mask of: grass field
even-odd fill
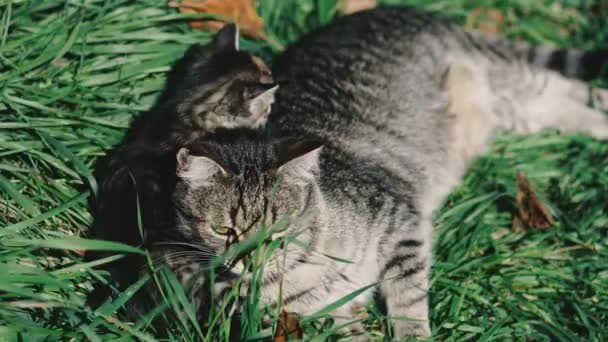
[[[92,282],[102,280],[102,274],[80,257],[83,249],[107,249],[130,253],[124,246],[85,239],[91,219],[85,201],[97,188],[91,172],[94,161],[120,140],[133,117],[153,104],[171,64],[191,43],[208,41],[211,34],[192,30],[187,24],[188,17],[168,7],[165,0],[0,0],[0,226],[0,340],[32,341],[75,340],[202,340],[227,340],[229,323],[220,317],[208,327],[192,319],[191,307],[172,275],[162,271],[152,280],[144,279],[116,299],[94,310],[84,303]],[[435,340],[465,341],[515,340],[608,341],[608,145],[581,135],[565,136],[553,131],[531,136],[506,135],[497,139],[488,153],[479,159],[436,216],[437,233],[431,292],[431,321]],[[542,44],[587,48],[608,47],[608,2],[565,0],[437,0],[390,0],[383,3],[418,5],[464,24],[479,16],[480,8],[498,10],[502,18],[499,30],[506,37]],[[336,14],[332,0],[258,0],[271,43],[243,39],[240,46],[271,61],[280,50],[306,32],[330,21]],[[515,171],[524,171],[555,215],[557,224],[549,229],[514,233],[509,230],[515,209]],[[145,281],[155,281],[165,287],[166,303],[139,322],[126,322],[118,310]],[[256,340],[272,336],[272,329],[260,325],[265,313],[251,301],[242,317],[241,330]],[[318,341],[340,339],[331,323],[321,321],[322,314],[301,319],[307,339]],[[369,334],[380,340],[384,338],[386,318],[370,303],[368,320]],[[167,332],[150,324],[153,317],[165,315],[174,323]],[[607,81],[597,80],[595,86],[608,85]],[[272,318],[277,312],[265,312]]]

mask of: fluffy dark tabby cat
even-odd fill
[[[97,163],[96,176],[99,182],[99,192],[91,202],[91,211],[94,219],[93,234],[95,238],[123,242],[133,245],[139,245],[154,239],[155,234],[163,234],[165,227],[174,226],[170,198],[176,181],[175,172],[175,155],[180,147],[214,131],[217,127],[259,127],[264,124],[277,88],[274,84],[269,70],[260,59],[238,50],[238,31],[235,25],[226,25],[209,44],[192,46],[172,69],[163,92],[154,107],[137,118],[121,144]],[[110,265],[109,270],[120,289],[128,286],[137,276],[143,264],[134,256]],[[145,236],[143,242],[138,229],[137,204],[139,199]],[[94,296],[101,300],[109,293],[100,287]],[[89,258],[99,258],[104,254],[91,254]]]
[[[177,219],[175,232],[203,256],[222,254],[234,241],[241,241],[257,231],[262,222],[271,223],[292,209],[292,223],[284,234],[296,234],[310,249],[289,245],[272,257],[265,273],[262,296],[265,303],[277,303],[281,285],[284,310],[306,314],[319,309],[355,290],[380,281],[379,290],[386,302],[389,317],[407,317],[418,321],[393,320],[394,338],[430,335],[427,300],[432,238],[431,214],[465,170],[472,158],[482,152],[490,137],[503,130],[533,132],[553,126],[565,132],[584,131],[598,138],[608,138],[608,118],[600,111],[587,107],[589,86],[560,74],[588,79],[599,71],[606,52],[591,53],[569,50],[556,51],[522,46],[464,31],[441,20],[410,8],[381,8],[338,19],[329,26],[307,36],[293,46],[277,61],[272,75],[282,83],[269,121],[276,141],[257,131],[218,131],[215,135],[200,139],[178,153],[177,172],[179,179],[174,197]],[[186,278],[204,263],[205,257],[179,259],[167,252],[166,263],[192,266],[181,275]],[[350,319],[354,308],[370,299],[370,290],[334,312],[336,319]],[[597,89],[592,97],[605,106],[608,102],[608,92]],[[271,200],[272,185],[279,177],[282,183],[275,200]],[[326,255],[351,260],[352,264],[340,262]],[[284,137],[296,138],[299,143],[285,142]],[[243,269],[238,265],[232,270],[237,276]]]

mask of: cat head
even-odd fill
[[[189,241],[201,241],[215,256],[224,253],[231,245],[248,239],[260,230],[263,224],[269,227],[278,220],[288,218],[291,223],[283,230],[275,234],[273,238],[298,234],[298,240],[306,243],[313,238],[315,223],[319,220],[323,206],[318,183],[318,164],[321,145],[316,142],[279,141],[274,143],[262,132],[250,130],[220,130],[215,134],[179,151],[177,155],[177,174],[179,179],[174,195],[178,231]],[[295,260],[305,251],[301,248],[290,254],[290,260]],[[238,263],[233,266],[236,273],[240,273],[243,265]]]
[[[202,130],[208,132],[220,127],[230,128],[235,127],[259,127],[265,123],[278,86],[274,82],[269,69],[261,59],[239,50],[239,31],[235,25],[229,24],[217,33],[211,42],[205,45],[194,45],[185,54],[183,58],[176,63],[169,76],[166,89],[159,99],[159,103],[177,112],[183,125],[189,130]]]

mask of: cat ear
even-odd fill
[[[210,183],[213,176],[219,173],[227,174],[226,170],[210,155],[212,154],[206,155],[207,151],[199,147],[196,152],[202,155],[192,155],[190,150],[186,148],[181,148],[177,154],[177,176],[193,185],[202,185]]]
[[[239,30],[237,25],[233,23],[228,23],[221,29],[217,33],[213,40],[214,45],[222,50],[227,50],[229,49],[237,51],[239,50]]]
[[[248,109],[253,118],[257,118],[261,121],[266,119],[271,110],[271,106],[275,100],[275,94],[279,86],[271,84],[266,85],[264,84],[260,84],[254,89],[245,89],[244,94],[243,95],[248,103]]]
[[[299,178],[312,178],[318,170],[320,153],[323,146],[319,141],[304,141],[302,142],[292,143],[279,148],[278,161],[278,172],[293,175]]]

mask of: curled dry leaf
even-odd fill
[[[289,340],[297,340],[303,338],[303,332],[300,326],[299,321],[299,316],[295,313],[281,311],[279,320],[277,330],[274,337],[274,342],[285,342]]]
[[[537,228],[546,229],[554,225],[554,220],[548,210],[535,193],[528,179],[520,172],[517,173],[516,192],[516,201],[518,213],[513,220],[512,229],[515,233],[530,228]]]
[[[499,35],[503,31],[504,21],[504,17],[501,11],[495,9],[491,9],[482,7],[477,7],[471,14],[468,18],[466,26],[469,28],[478,30],[479,31],[494,35]]]
[[[377,0],[338,0],[337,7],[340,12],[344,14],[349,14],[376,7],[377,3]]]
[[[183,0],[181,1],[170,1],[168,6],[178,8],[181,13],[206,13],[224,17],[238,25],[243,35],[253,38],[263,39],[266,37],[264,31],[264,21],[258,14],[254,5],[253,0]],[[203,30],[220,30],[226,23],[218,20],[193,20],[189,23],[193,28]]]

